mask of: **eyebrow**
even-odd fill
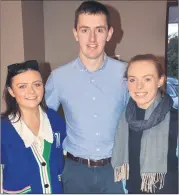
[[[31,83],[41,82],[42,84],[42,80],[37,80]],[[27,83],[17,83],[16,85],[29,84]]]
[[[99,26],[94,27],[98,29],[101,28],[106,29],[106,27],[102,25],[100,26]],[[80,26],[79,29],[84,28],[91,28],[88,26]]]
[[[149,74],[147,75],[145,75],[141,77],[145,77],[149,76],[153,77],[153,75]],[[137,77],[135,76],[129,75],[128,77]]]

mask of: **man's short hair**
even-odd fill
[[[77,25],[79,16],[81,14],[94,14],[92,15],[100,14],[104,14],[106,17],[108,28],[108,30],[111,26],[110,21],[110,14],[107,8],[101,3],[93,0],[88,0],[90,1],[86,1],[82,3],[81,4],[77,9],[75,12],[75,17],[74,28],[77,29]]]

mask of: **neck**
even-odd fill
[[[21,116],[23,120],[27,121],[31,121],[29,120],[33,121],[35,119],[40,119],[40,116],[39,107],[31,109],[27,108],[29,109],[23,108],[21,108],[21,115],[23,116]]]
[[[35,136],[38,136],[39,131],[40,127],[40,114],[38,106],[37,108],[29,109],[21,109],[22,117],[23,120],[27,126],[32,132]]]
[[[80,56],[80,59],[83,64],[87,69],[89,72],[92,72],[97,70],[101,67],[104,62],[104,51],[102,55],[101,55],[97,58],[93,59],[87,58],[82,54],[80,52],[79,58]]]

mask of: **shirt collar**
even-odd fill
[[[80,69],[80,71],[88,71],[84,64],[82,62],[79,56],[78,55],[77,62],[78,60],[78,65]],[[104,69],[105,66],[107,62],[107,56],[105,52],[104,54],[104,62],[103,63],[98,70],[95,71],[101,70]]]
[[[23,120],[21,119],[17,122],[13,122],[17,120],[15,118],[12,122],[12,119],[11,122],[17,132],[24,142],[26,148],[31,146],[35,140],[36,138],[36,137],[32,132],[27,126]],[[39,105],[40,117],[40,127],[39,132],[37,137],[38,137],[42,138],[51,143],[53,143],[53,132],[48,118],[46,113],[44,112],[43,111]]]

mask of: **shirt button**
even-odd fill
[[[42,162],[41,165],[44,166],[47,164],[44,162]]]
[[[96,133],[96,135],[99,135],[99,133]]]
[[[95,118],[97,118],[97,115],[95,114],[92,116]]]
[[[95,100],[97,98],[94,97],[91,99]]]
[[[94,82],[94,79],[92,79],[91,82]]]
[[[97,147],[96,151],[100,151],[99,147],[98,149]]]
[[[47,188],[49,187],[49,184],[45,184],[44,187]]]

